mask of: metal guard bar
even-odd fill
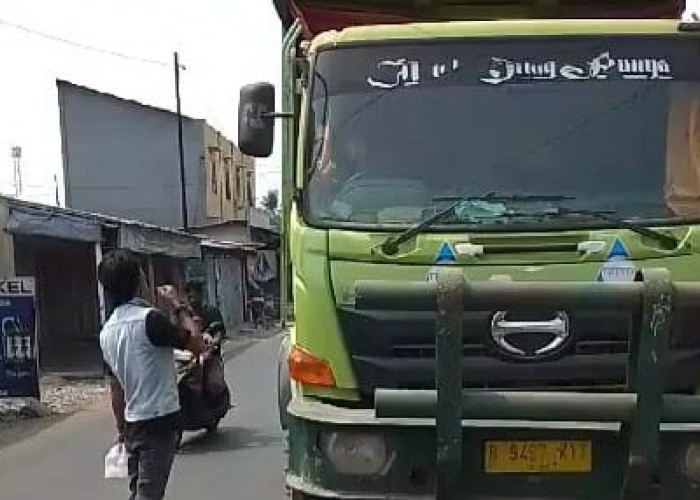
[[[638,400],[637,393],[593,393],[521,391],[463,391],[461,399],[461,418],[468,420],[508,420],[561,421],[626,422],[631,422]],[[435,418],[437,414],[437,390],[413,390],[379,389],[375,393],[375,406],[376,416],[380,418]],[[700,396],[667,394],[663,396],[662,414],[661,423],[700,423]]]
[[[560,282],[510,282],[488,281],[488,282],[467,282],[463,295],[463,307],[465,311],[483,311],[533,307],[541,308],[543,304],[552,309],[566,309],[574,307],[583,310],[593,309],[611,311],[621,310],[634,311],[643,306],[644,282],[620,283]],[[410,282],[371,280],[358,280],[355,284],[355,308],[359,310],[379,310],[394,311],[407,310],[436,311],[438,287],[435,282]],[[672,287],[674,308],[698,307],[700,303],[700,285],[696,283],[673,283]]]
[[[700,284],[673,283],[666,269],[645,270],[634,283],[542,282],[490,282],[466,283],[460,268],[439,267],[436,282],[413,282],[359,281],[355,288],[355,308],[362,310],[419,310],[436,312],[436,391],[412,391],[378,390],[374,393],[377,417],[436,417],[437,465],[436,498],[442,500],[461,498],[462,436],[461,419],[617,421],[622,423],[622,438],[629,457],[619,497],[624,500],[659,499],[659,471],[660,425],[661,421],[679,423],[700,422],[700,397],[663,394],[664,366],[670,340],[672,314],[674,310],[697,306],[700,302]],[[625,310],[637,316],[639,329],[631,334],[627,376],[627,392],[614,394],[584,394],[568,392],[463,392],[461,376],[462,346],[462,322],[464,311],[483,311],[540,308],[544,305],[552,309]]]

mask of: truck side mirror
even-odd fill
[[[265,158],[270,156],[272,152],[274,139],[275,103],[275,90],[273,85],[269,83],[256,83],[241,87],[238,114],[238,147],[243,154],[257,158]]]

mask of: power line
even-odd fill
[[[78,48],[128,60],[133,61],[161,66],[170,67],[170,63],[153,59],[145,58],[124,53],[91,45],[75,41],[50,34],[31,28],[4,20],[0,18],[0,24],[36,36],[49,40],[69,45]]]
[[[0,18],[0,24],[36,36],[55,42],[66,44],[78,48],[131,61],[155,65],[163,67],[172,67],[172,64],[167,62],[128,54],[87,44],[64,38],[37,30],[32,28],[5,20]],[[214,118],[220,126],[224,123],[219,114],[213,109],[209,103],[200,97],[196,99],[205,109],[209,116]],[[202,88],[196,81],[193,80],[185,82],[185,86],[195,86],[201,95],[208,95],[210,92],[202,92]],[[181,70],[187,70],[186,66],[180,63],[179,66]]]

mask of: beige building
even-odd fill
[[[255,167],[253,158],[243,155],[232,142],[212,127],[204,123],[204,147],[203,164],[206,174],[205,192],[207,224],[231,221],[247,221],[248,208],[254,206],[255,200]]]

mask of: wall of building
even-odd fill
[[[65,184],[67,207],[147,222],[168,227],[182,227],[177,120],[175,114],[129,101],[64,82],[58,82]],[[183,131],[189,218],[190,225],[205,224],[204,205],[201,195],[205,179],[203,140],[203,121],[184,118]]]
[[[255,205],[256,196],[255,169],[254,160],[250,157],[239,154],[236,166],[236,173],[238,192],[237,198],[239,202],[236,207],[236,220],[247,220],[249,208]]]
[[[78,242],[46,237],[15,235],[15,256],[17,272],[23,276],[34,276],[36,281],[36,302],[39,361],[42,372],[61,373],[100,373],[103,367],[98,338],[100,326],[95,249],[95,245],[87,242]]]
[[[237,253],[233,254],[219,251],[205,251],[202,260],[202,276],[205,280],[206,300],[211,305],[215,305],[221,313],[228,333],[233,334],[246,319],[246,291],[245,287],[246,277],[246,258],[244,253]]]
[[[232,180],[230,175],[232,143],[216,130],[205,124],[203,129],[204,145],[204,163],[206,171],[206,184],[204,188],[206,204],[206,215],[208,223],[230,220],[231,216],[232,194]]]
[[[249,243],[251,239],[250,231],[249,227],[242,223],[226,223],[193,229],[194,233],[214,240],[241,243]]]
[[[242,154],[234,144],[211,126],[204,124],[204,163],[206,170],[206,184],[204,188],[206,204],[205,210],[208,224],[230,221],[247,221],[247,208],[255,199],[255,189],[254,160]]]

